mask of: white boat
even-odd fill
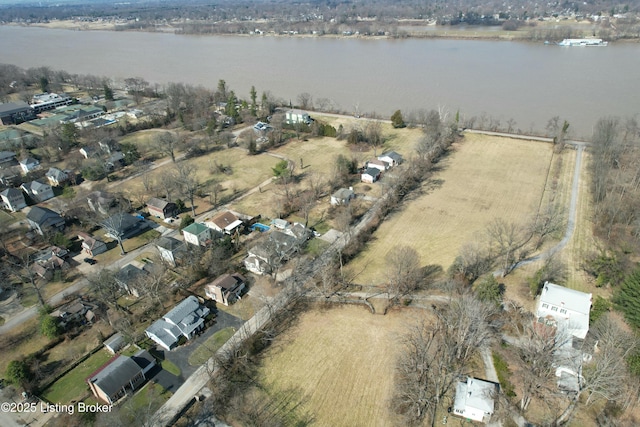
[[[601,39],[589,38],[583,38],[579,39],[565,39],[557,44],[560,46],[588,46],[586,47],[593,46],[607,46],[608,42]]]

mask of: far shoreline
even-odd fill
[[[472,32],[465,27],[443,26],[439,29],[427,32],[411,33],[402,36],[382,35],[367,35],[355,34],[351,35],[329,34],[278,34],[274,32],[259,34],[213,33],[189,33],[181,32],[181,28],[166,26],[153,28],[130,29],[118,29],[118,24],[110,23],[91,23],[68,20],[45,23],[2,23],[1,26],[30,27],[76,31],[97,31],[130,32],[169,34],[188,36],[248,37],[301,38],[320,38],[370,40],[404,40],[411,39],[430,40],[506,41],[511,41],[531,43],[544,43],[544,40],[534,40],[530,38],[530,29],[535,27],[528,27],[522,30],[511,31],[499,30],[494,27],[474,27]],[[619,43],[640,43],[640,38],[622,38],[610,40]],[[575,23],[575,25],[587,25],[585,24]]]

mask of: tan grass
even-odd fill
[[[523,224],[536,212],[541,201],[552,155],[552,147],[548,144],[479,135],[468,134],[462,143],[455,144],[449,157],[442,160],[440,164],[443,169],[434,175],[432,180],[424,186],[424,194],[408,202],[384,221],[365,250],[348,267],[353,271],[363,271],[356,280],[363,284],[375,284],[384,279],[385,257],[395,245],[410,245],[420,253],[422,264],[439,264],[446,270],[464,244],[481,238],[488,224],[495,218],[501,218],[509,222]],[[436,183],[440,188],[430,189]]]
[[[419,313],[409,309],[394,311],[385,316],[372,315],[364,307],[338,306],[325,310],[315,310],[302,314],[298,324],[280,337],[266,355],[261,371],[261,383],[272,392],[297,389],[303,403],[302,410],[313,415],[316,426],[386,426],[399,424],[388,408],[393,388],[393,367],[400,347],[398,337]]]

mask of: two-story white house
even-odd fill
[[[455,398],[453,408],[453,414],[465,418],[480,422],[487,423],[494,412],[495,404],[499,389],[499,385],[496,383],[476,378],[468,377],[466,381],[462,381],[457,384]]]
[[[297,109],[291,109],[285,112],[285,122],[288,124],[294,124],[298,123],[311,124],[312,120],[308,113],[305,111]]]
[[[8,188],[0,193],[0,196],[5,207],[13,212],[17,212],[27,206],[22,191],[15,188]]]
[[[48,183],[41,179],[40,179],[29,182],[22,184],[21,187],[25,193],[26,193],[37,203],[39,203],[50,199],[54,197],[54,193],[52,187]]]
[[[201,223],[193,223],[186,227],[182,231],[185,242],[189,243],[196,246],[206,246],[210,242],[212,238],[211,229],[203,224]]]
[[[559,330],[563,330],[575,338],[584,339],[589,329],[589,317],[592,301],[592,294],[582,292],[554,284],[546,281],[541,292],[537,306],[536,317],[539,323],[544,323],[552,326],[556,326]]]

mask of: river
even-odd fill
[[[640,114],[640,43],[610,43],[608,47],[566,48],[538,43],[491,41],[416,39],[393,40],[383,39],[210,36],[192,36],[161,33],[62,30],[33,27],[0,26],[0,39],[3,45],[0,61],[26,68],[44,66],[79,74],[91,74],[118,79],[139,76],[153,83],[181,82],[215,88],[221,78],[240,96],[247,97],[252,84],[260,94],[264,90],[295,104],[298,94],[308,91],[316,100],[327,98],[339,109],[351,113],[375,113],[388,117],[395,109],[410,110],[440,108],[453,114],[459,111],[462,118],[481,115],[496,117],[504,124],[510,119],[516,120],[514,129],[542,131],[549,118],[557,115],[570,122],[573,137],[589,137],[595,120],[604,116],[632,117]]]

